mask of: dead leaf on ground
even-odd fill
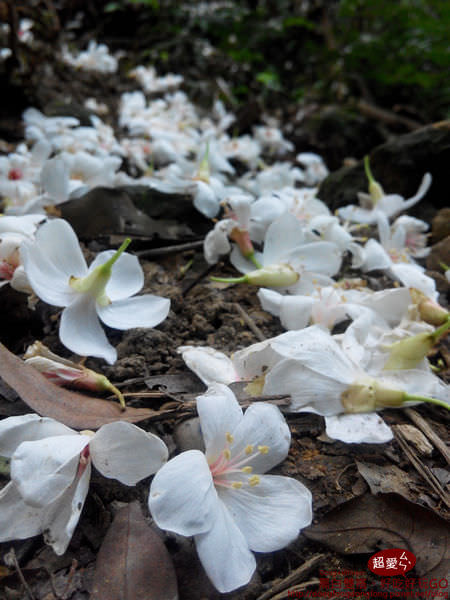
[[[411,551],[417,556],[416,571],[420,577],[446,578],[450,568],[450,534],[448,522],[443,519],[430,510],[407,500],[395,493],[373,496],[368,494],[353,499],[340,505],[328,513],[319,524],[311,526],[302,532],[307,538],[320,542],[342,554],[374,553],[379,550],[389,548],[403,548]]]
[[[411,501],[412,499],[410,488],[414,487],[414,483],[410,476],[395,465],[383,466],[356,461],[358,471],[369,486],[372,494],[375,495],[379,493],[396,493]]]
[[[163,542],[159,536],[147,523],[143,516],[138,502],[133,502],[119,511],[106,535],[98,554],[92,592],[90,600],[177,600],[178,596],[176,576],[171,558]]]
[[[42,416],[50,417],[70,427],[77,429],[96,429],[105,424],[121,420],[134,423],[147,419],[159,413],[147,408],[127,408],[122,412],[118,403],[88,396],[64,389],[52,383],[33,368],[25,364],[21,359],[10,352],[4,345],[0,343],[0,378],[12,388],[28,406]]]

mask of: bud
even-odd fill
[[[437,327],[445,323],[450,317],[450,313],[435,301],[431,299],[422,292],[414,288],[410,288],[410,294],[413,302],[417,307],[421,319],[426,322]]]
[[[242,255],[249,260],[254,254],[254,248],[250,238],[248,230],[242,229],[238,227],[234,227],[231,231],[229,238],[234,241],[238,246]]]
[[[341,395],[341,401],[346,413],[351,413],[372,412],[382,408],[391,407],[400,407],[406,401],[406,395],[404,391],[387,388],[373,378],[365,383],[355,383],[348,387]]]
[[[122,394],[105,376],[72,361],[63,358],[51,352],[45,345],[40,342],[36,342],[28,347],[24,355],[25,363],[33,367],[41,373],[54,384],[62,387],[68,385],[80,389],[85,389],[91,391],[107,391],[114,394],[118,398],[123,410],[125,407],[125,402]]]
[[[364,164],[365,172],[369,182],[368,189],[372,201],[374,207],[380,199],[385,195],[382,187],[374,178],[371,171],[369,163],[369,157],[365,155],[364,160]]]
[[[396,342],[390,346],[390,354],[388,359],[384,366],[384,370],[397,370],[412,369],[416,367],[420,361],[424,359],[435,343],[432,333],[424,332]]]
[[[259,269],[246,274],[245,277],[245,281],[250,284],[265,287],[287,287],[294,284],[299,280],[300,276],[289,264],[279,264],[277,265],[273,265]]]

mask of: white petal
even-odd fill
[[[56,157],[47,161],[42,169],[40,179],[41,185],[45,191],[55,202],[57,204],[61,203],[68,199],[69,193],[69,169],[64,160],[59,157]]]
[[[237,270],[243,273],[247,273],[255,270],[255,265],[244,257],[240,251],[237,245],[233,244],[233,248],[229,257],[230,261]],[[263,265],[263,255],[259,252],[255,252],[254,256],[259,263]]]
[[[216,383],[211,385],[205,394],[197,397],[197,411],[199,415],[201,428],[205,444],[207,458],[210,463],[215,461],[226,446],[226,433],[232,433],[243,418],[243,412],[232,391],[225,385]]]
[[[388,269],[392,264],[392,260],[380,243],[373,239],[370,239],[363,248],[364,261],[361,267],[364,272],[376,269]]]
[[[52,437],[20,444],[11,459],[11,479],[17,486],[25,502],[32,506],[43,507],[57,499],[73,483],[78,467],[80,453],[89,442],[89,437],[82,435],[69,435]]]
[[[106,294],[111,301],[121,300],[137,294],[142,288],[144,284],[144,276],[142,268],[137,257],[128,253],[123,253],[112,267],[111,277],[108,282],[105,289]],[[89,267],[89,272],[108,261],[115,253],[115,250],[110,250],[99,253]]]
[[[251,486],[245,486],[240,489],[226,488],[221,488],[219,494],[239,528],[244,535],[251,550],[258,552],[269,552],[279,550],[293,541],[298,535],[301,529],[309,525],[312,520],[312,497],[310,492],[303,484],[296,480],[288,477],[264,475],[260,479],[259,485]]]
[[[204,254],[206,261],[210,264],[214,264],[218,262],[220,255],[227,254],[231,251],[231,246],[228,239],[228,235],[232,228],[236,223],[230,219],[226,219],[218,222],[213,229],[206,235],[203,246]]]
[[[295,295],[296,296],[284,296],[282,301],[280,313],[280,319],[283,326],[288,330],[298,330],[307,327],[310,321],[312,312],[312,308],[314,304],[314,300],[311,297]]]
[[[43,253],[54,265],[57,270],[65,274],[68,279],[72,276],[77,277],[83,277],[87,272],[87,266],[79,244],[78,239],[74,231],[68,222],[62,219],[56,219],[45,223],[37,230],[35,241],[36,245]]]
[[[361,208],[355,205],[347,205],[347,206],[339,208],[337,212],[340,218],[345,221],[350,221],[363,224],[372,224],[376,222],[378,211]]]
[[[72,484],[60,498],[47,509],[45,516],[45,520],[44,539],[53,549],[57,555],[63,555],[69,544],[79,520],[84,504],[86,496],[88,492],[91,472],[91,465],[87,464],[85,469],[80,478],[76,478]]]
[[[286,262],[286,256],[297,246],[301,245],[304,239],[303,228],[300,222],[291,214],[286,212],[274,221],[269,227],[266,234],[263,254],[264,258],[263,264],[267,266],[273,264],[280,262]]]
[[[123,330],[140,327],[154,327],[163,321],[168,315],[170,308],[170,300],[159,296],[147,294],[142,296],[138,296],[121,300],[114,301],[106,306],[96,305],[97,313],[101,320],[110,327],[117,329]]]
[[[210,186],[200,180],[196,186],[196,190],[194,195],[193,204],[197,210],[207,217],[212,218],[216,216],[220,208],[220,204],[216,194]]]
[[[432,299],[436,300],[438,295],[434,279],[424,274],[420,266],[413,264],[399,263],[397,264],[392,264],[390,269],[393,275],[403,283],[407,288],[416,288]]]
[[[10,280],[10,284],[12,288],[20,292],[31,294],[32,290],[31,286],[27,277],[23,266],[19,265],[15,270],[12,279]]]
[[[207,532],[212,526],[216,515],[218,499],[209,467],[204,454],[197,450],[189,450],[177,456],[164,465],[155,475],[150,486],[149,503],[149,509],[158,527],[186,536]]]
[[[388,289],[373,293],[369,293],[362,298],[360,303],[369,308],[385,319],[391,326],[397,325],[406,314],[409,306],[412,303],[409,288],[398,288]]]
[[[244,450],[249,445],[254,446],[254,453],[248,463],[253,469],[253,473],[263,473],[269,470],[284,460],[288,454],[291,438],[289,427],[279,409],[273,404],[260,402],[252,404],[246,411],[243,418],[232,432],[234,440],[230,447],[232,458]],[[259,446],[268,448],[267,453],[258,452]]]
[[[109,342],[101,326],[97,315],[95,299],[87,295],[81,295],[62,312],[60,324],[59,335],[62,343],[68,348],[81,356],[91,356],[103,358],[110,364],[114,363],[117,357],[116,351]]]
[[[298,246],[291,251],[287,260],[297,272],[310,271],[330,276],[334,275],[339,271],[342,258],[342,253],[336,245],[330,242],[315,242]]]
[[[40,534],[43,528],[42,524],[43,520],[43,509],[29,506],[23,500],[18,489],[14,483],[10,481],[0,492],[0,542],[31,537]]]
[[[50,418],[40,416],[36,414],[26,414],[26,415],[10,417],[0,421],[0,456],[11,457],[18,446],[25,441],[34,441],[49,437],[64,435],[78,435],[77,433],[64,425]]]
[[[195,543],[199,557],[208,576],[219,592],[226,593],[247,584],[250,580],[256,568],[256,561],[248,547],[247,542],[223,503],[218,502],[214,523],[210,530],[200,535],[195,535]]]
[[[167,447],[160,438],[130,423],[124,422],[116,422],[104,425],[99,429],[89,443],[90,452],[93,463],[103,476],[116,479],[126,485],[132,486],[142,479],[154,473],[167,461],[168,455]]]
[[[181,354],[186,364],[207,386],[216,383],[228,384],[240,380],[236,372],[231,359],[221,352],[209,347],[180,346],[176,351]]]
[[[312,407],[317,414],[328,415],[340,414],[343,410],[340,397],[342,393],[352,382],[344,383],[334,378],[313,371],[303,366],[298,360],[288,359],[282,361],[267,373],[263,390],[265,394],[286,394],[291,396],[291,404],[289,409],[293,412]],[[326,364],[323,369],[326,370]]]
[[[38,297],[49,304],[56,306],[67,306],[73,301],[75,294],[69,284],[70,277],[58,270],[53,263],[38,246],[29,241],[24,241],[21,246],[20,251],[21,259],[28,279],[31,286]]]
[[[345,414],[325,417],[326,429],[326,433],[330,438],[349,443],[385,443],[394,438],[391,429],[383,420],[380,416],[375,413],[364,413],[362,414]]]

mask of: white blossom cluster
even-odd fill
[[[7,285],[62,309],[58,332],[62,343],[77,355],[100,357],[113,365],[117,356],[100,323],[113,328],[154,327],[168,316],[170,300],[149,294],[139,295],[145,279],[137,258],[127,252],[129,238],[118,249],[99,253],[88,267],[72,226],[47,210],[98,186],[144,185],[164,193],[188,193],[199,212],[212,219],[218,217],[204,241],[204,258],[213,265],[226,254],[241,276],[219,282],[258,285],[257,296],[263,309],[280,319],[286,333],[236,351],[229,357],[218,348],[185,346],[178,349],[186,363],[205,383],[209,390],[196,401],[206,451],[190,450],[168,460],[168,449],[158,437],[122,421],[105,425],[96,432],[76,432],[51,419],[28,415],[0,420],[0,455],[11,458],[11,480],[0,492],[0,542],[42,534],[58,555],[65,552],[79,518],[88,489],[91,467],[129,486],[155,473],[149,492],[149,510],[159,527],[193,538],[203,566],[219,592],[228,592],[247,583],[257,567],[253,553],[273,551],[287,546],[312,519],[311,494],[298,480],[265,474],[287,457],[291,434],[280,409],[267,402],[254,402],[244,414],[228,385],[243,380],[251,396],[285,394],[291,398],[289,412],[306,411],[324,415],[328,437],[350,443],[385,443],[393,437],[390,429],[376,411],[425,401],[448,407],[449,390],[427,363],[427,353],[450,327],[450,316],[439,304],[434,280],[427,276],[419,261],[427,255],[427,223],[402,213],[421,200],[432,182],[426,173],[417,193],[409,199],[385,192],[373,176],[367,159],[368,193],[360,192],[357,204],[339,209],[334,216],[318,196],[317,186],[329,173],[320,155],[302,151],[291,161],[294,148],[276,123],[268,120],[248,134],[233,137],[227,133],[235,118],[218,99],[207,116],[177,89],[183,78],[174,74],[159,78],[153,68],[139,66],[132,74],[144,89],[121,95],[119,125],[121,136],[95,115],[87,128],[71,117],[47,117],[33,107],[23,113],[26,141],[0,159],[0,192],[5,208],[0,218],[0,287]],[[76,382],[88,389],[116,390],[104,377],[69,360],[60,358],[38,344],[26,358],[55,383]],[[117,66],[106,47],[92,43],[84,54],[65,58],[77,67],[113,71]],[[373,292],[362,277],[374,270],[383,272],[395,283],[393,288]],[[344,257],[349,257],[354,277],[337,280]],[[343,334],[333,334],[334,325],[350,321]],[[362,225],[371,228],[371,239],[358,237]],[[100,106],[94,97],[88,101],[94,111]],[[131,174],[124,169],[124,157],[132,167]]]

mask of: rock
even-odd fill
[[[436,211],[446,206],[448,195],[448,165],[450,161],[450,119],[424,127],[408,134],[402,135],[375,148],[370,154],[370,165],[375,178],[383,187],[386,193],[397,193],[407,198],[415,194],[425,173],[430,172],[433,177],[433,183],[424,200],[407,213],[430,221]],[[342,168],[329,175],[319,188],[318,196],[333,211],[345,205],[357,203],[357,191],[367,191],[367,183],[362,160],[357,165]]]
[[[450,235],[432,246],[431,251],[426,260],[426,265],[428,270],[439,272],[443,274],[444,270],[441,264],[442,263],[450,266]]]
[[[450,208],[443,208],[435,216],[432,221],[432,238],[433,242],[438,242],[450,235]]]

